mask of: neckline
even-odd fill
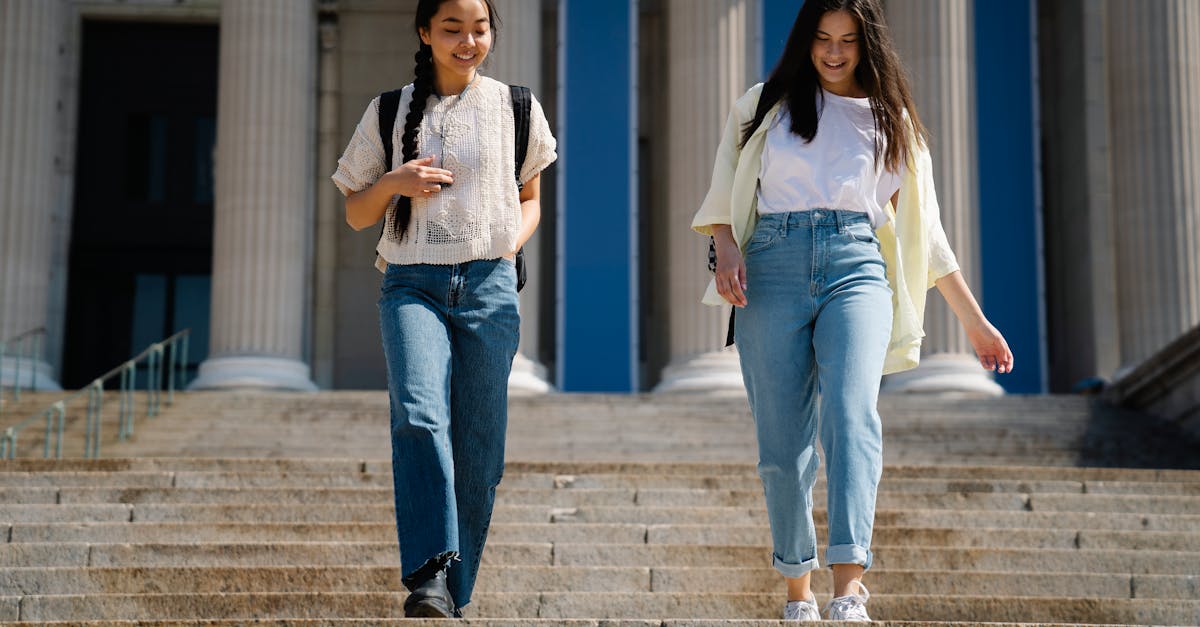
[[[870,97],[861,97],[843,96],[832,92],[826,89],[822,88],[823,95],[828,99],[830,99],[847,103],[862,107],[870,107]]]

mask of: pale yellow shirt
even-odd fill
[[[942,228],[932,175],[931,157],[923,143],[913,142],[916,147],[910,154],[899,192],[898,207],[886,206],[889,222],[876,229],[893,294],[893,325],[883,373],[889,374],[913,368],[919,364],[926,293],[936,280],[960,269]],[[767,125],[761,123],[743,147],[739,147],[743,127],[753,118],[762,88],[760,82],[736,102],[729,116],[717,153],[710,188],[692,223],[692,228],[703,235],[711,235],[714,224],[729,224],[739,248],[743,249],[753,233],[758,220],[756,192]],[[726,305],[725,299],[716,291],[715,280],[710,282],[702,302],[708,305]],[[778,103],[765,117],[772,121],[780,108]]]

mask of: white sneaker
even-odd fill
[[[829,620],[859,622],[870,622],[871,620],[866,610],[865,605],[871,595],[861,581],[856,581],[862,595],[853,594],[832,599],[826,607],[826,614]]]
[[[788,621],[820,621],[821,619],[818,607],[815,600],[805,601],[788,601],[784,609],[784,615],[783,620]]]

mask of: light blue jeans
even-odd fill
[[[892,322],[891,293],[878,243],[866,213],[820,210],[762,215],[744,253],[747,275],[747,306],[736,315],[736,336],[743,376],[756,426],[759,449],[758,469],[765,495],[774,546],[773,565],[786,577],[796,578],[818,567],[812,491],[820,461],[815,448],[818,432],[825,455],[829,540],[824,559],[830,564],[857,564],[869,568],[873,560],[870,548],[878,482],[882,467],[881,422],[876,408],[880,380]]]
[[[395,507],[403,582],[410,587],[448,564],[448,589],[460,609],[470,601],[493,509],[495,491],[503,475],[507,404],[507,383],[519,338],[519,315],[514,262],[501,258],[450,265],[388,265],[383,281],[379,308],[390,395]]]

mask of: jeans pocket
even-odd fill
[[[851,238],[856,241],[873,244],[878,246],[880,242],[874,230],[869,224],[861,223],[847,225],[844,232]]]
[[[779,233],[778,229],[774,228],[760,226],[755,231],[750,240],[747,243],[743,255],[748,255],[760,252],[768,248],[778,239]]]

